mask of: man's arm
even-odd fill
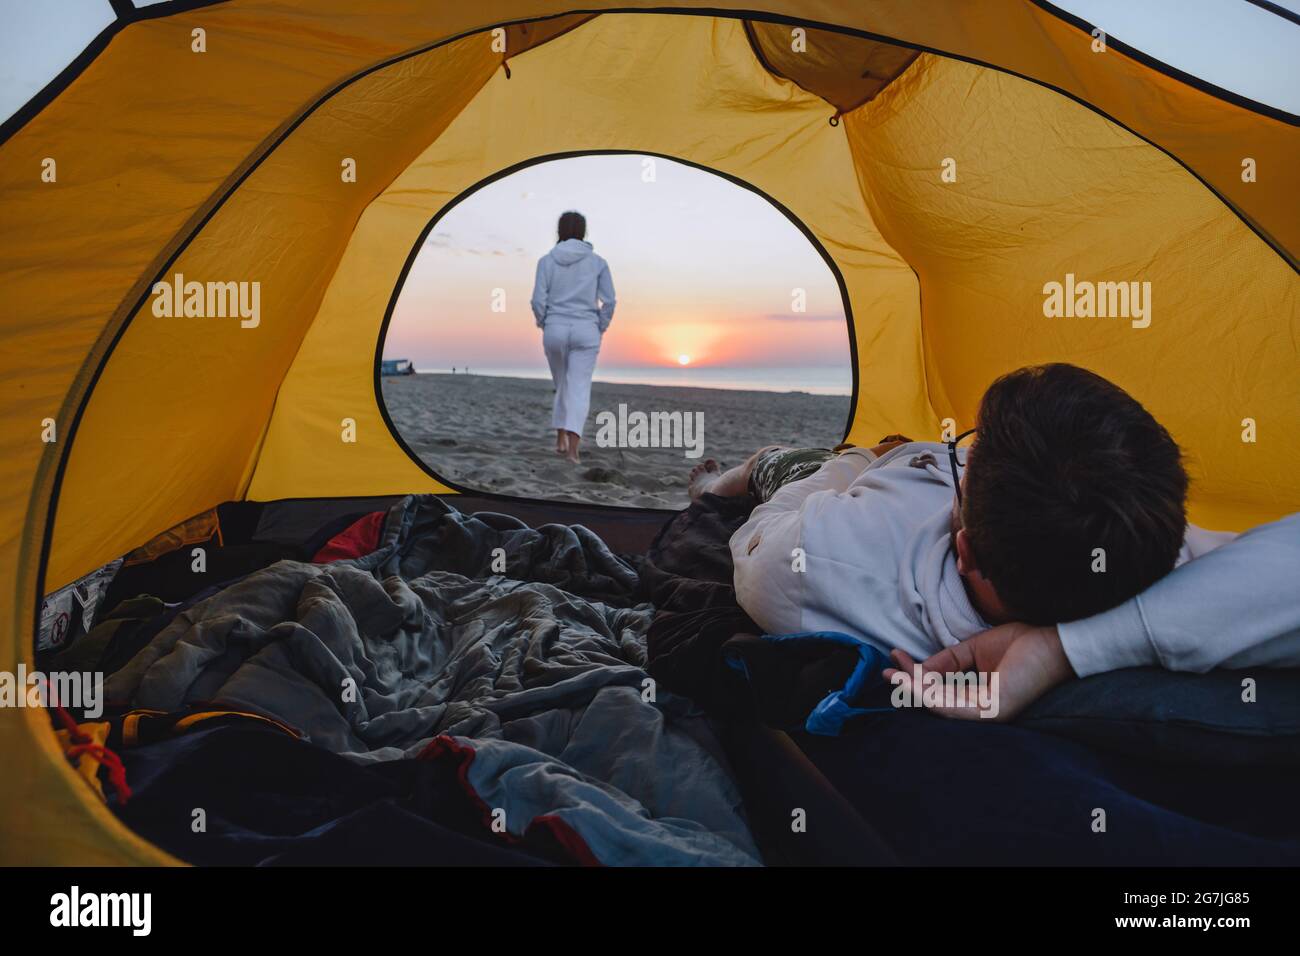
[[[787,633],[802,630],[802,616],[805,600],[803,589],[805,575],[791,572],[796,549],[802,547],[805,506],[815,510],[819,520],[836,520],[821,511],[842,504],[839,498],[873,461],[885,453],[908,441],[901,436],[890,436],[872,448],[848,447],[824,463],[816,473],[780,487],[768,501],[755,508],[748,521],[735,532],[730,540],[737,598],[742,608],[768,633]],[[821,495],[814,503],[808,500],[815,495]]]
[[[927,708],[943,716],[959,719],[988,719],[1005,722],[1012,719],[1047,691],[1075,676],[1064,653],[1055,626],[1039,627],[1017,623],[999,626],[951,646],[932,656],[920,665],[922,671],[944,674],[972,672],[988,676],[989,686],[996,694],[992,709],[987,710],[976,685],[962,684],[954,686],[952,697],[940,705]],[[904,651],[896,649],[890,654],[893,666],[882,671],[882,676],[894,686],[912,684],[917,664]]]
[[[755,508],[750,517],[733,535],[730,541],[734,571],[733,580],[739,605],[768,633],[787,633],[802,630],[804,574],[791,573],[795,550],[801,547],[805,504],[810,496],[823,491],[833,495],[844,491],[877,456],[871,449],[851,448],[826,461],[815,474],[780,487],[768,501]]]
[[[822,491],[845,492],[870,464],[900,445],[911,442],[901,436],[887,436],[882,442],[869,448],[848,445],[838,446],[836,455],[825,462],[817,472],[798,481],[792,482],[778,489],[769,500],[754,510],[754,515],[798,510],[811,495]]]
[[[932,656],[921,665],[923,671],[945,673],[973,670],[998,674],[1001,705],[997,720],[1009,720],[1052,687],[1069,679],[1127,667],[1149,665],[1202,673],[1218,666],[1237,667],[1255,666],[1278,667],[1300,665],[1300,601],[1296,597],[1297,570],[1300,566],[1300,517],[1299,513],[1255,529],[1179,567],[1137,597],[1116,608],[1084,620],[1044,628],[1014,623],[996,627]],[[908,684],[915,665],[905,654],[893,652],[895,668],[884,671],[885,679]],[[961,706],[936,708],[944,717],[978,718],[981,712],[968,700]]]
[[[844,492],[877,457],[872,449],[852,448],[838,454],[824,462],[818,471],[807,477],[787,484],[779,488],[768,501],[758,506],[752,514],[798,511],[808,497],[821,491]]]
[[[1179,567],[1138,596],[1103,614],[1057,626],[1062,646],[1076,674],[1083,676],[1131,666],[1158,665],[1172,670],[1204,672],[1220,666],[1300,666],[1300,600],[1297,596],[1297,583],[1300,579],[1300,513],[1256,528]]]

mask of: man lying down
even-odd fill
[[[723,472],[711,458],[691,471],[691,496],[753,493],[760,503],[730,540],[739,605],[769,634],[834,630],[861,636],[890,654],[896,668],[884,671],[891,682],[909,683],[919,659],[923,671],[997,673],[1000,719],[1009,719],[1053,686],[1072,678],[1143,664],[1201,673],[1216,667],[1300,667],[1300,513],[1234,536],[1190,526],[1184,517],[1188,482],[1178,445],[1144,407],[1113,383],[1073,365],[1054,364],[1021,369],[997,380],[982,398],[975,429],[944,445],[891,436],[873,448],[819,449],[763,448],[743,464]],[[978,717],[973,699],[937,709],[951,717]]]

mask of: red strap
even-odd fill
[[[125,805],[130,798],[131,792],[126,779],[125,768],[117,754],[103,745],[94,742],[82,732],[77,722],[63,706],[55,705],[55,711],[68,733],[73,746],[67,748],[65,752],[69,759],[78,758],[83,752],[100,761],[108,771],[108,782],[116,791],[120,804]]]

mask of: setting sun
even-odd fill
[[[685,366],[691,364],[691,356],[684,354],[680,354],[677,359],[679,365]]]

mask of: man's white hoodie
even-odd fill
[[[739,604],[768,634],[831,629],[860,636],[886,651],[899,647],[918,661],[990,627],[972,606],[957,568],[951,544],[953,486],[945,444],[916,442],[896,447],[878,458],[865,449],[854,449],[829,460],[816,474],[779,489],[730,539]],[[1141,595],[1102,615],[1059,626],[1063,647],[1078,675],[1152,663],[1180,670],[1207,670],[1220,665],[1294,666],[1300,663],[1300,604],[1295,591],[1300,559],[1300,515],[1294,515],[1239,536],[1190,527],[1175,571]]]

